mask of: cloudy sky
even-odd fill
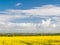
[[[60,0],[0,0],[0,33],[60,33]]]

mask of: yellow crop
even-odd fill
[[[21,36],[9,37],[5,36],[7,37],[0,37],[0,45],[60,45],[60,36]]]

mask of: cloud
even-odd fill
[[[39,7],[34,7],[31,9],[21,10],[17,10],[11,9],[13,10],[6,10],[9,11],[10,13],[21,14],[30,15],[35,16],[39,15],[40,16],[60,16],[60,6],[52,5],[44,5]],[[17,4],[19,4],[18,2]]]
[[[34,7],[33,9],[23,10],[21,11],[24,13],[30,15],[34,15],[47,16],[60,16],[60,7],[55,5],[44,5],[40,7]]]
[[[32,33],[32,30],[34,34],[35,30],[34,32],[35,28],[34,30],[35,26],[35,24],[31,23],[3,23],[5,24],[0,24],[1,25],[3,26],[0,26],[0,34],[1,32],[4,33]]]
[[[21,6],[23,4],[21,3],[16,3],[16,6]]]
[[[43,19],[41,25],[44,27],[50,27],[55,28],[56,26],[57,25],[53,23],[52,24],[51,19],[47,19],[46,21],[44,20]]]
[[[0,22],[1,27],[0,25],[0,33],[56,33],[56,29],[58,29],[56,26],[58,25],[53,23],[52,24],[51,19],[47,19],[46,21],[44,20],[41,21],[41,23],[18,23],[6,22],[2,22],[4,23]],[[58,32],[58,31],[57,30],[57,32]],[[60,32],[60,31],[59,30],[59,32]]]
[[[35,7],[31,9],[21,10],[9,9],[2,12],[0,12],[0,33],[16,33],[14,32],[19,33],[55,33],[60,32],[60,16],[59,18],[60,14],[60,7],[55,5],[44,5],[40,7]],[[33,22],[27,22],[28,23],[24,22],[20,23],[16,22],[18,23],[15,22],[11,22],[11,20],[13,20],[18,21],[14,19],[25,19],[26,18],[33,18],[33,21]],[[34,23],[34,18],[35,20],[39,20],[37,19],[32,17],[36,17],[39,18],[39,19],[41,22],[38,23]],[[28,19],[26,20],[28,21]],[[3,13],[3,14],[2,15],[2,13]],[[23,21],[24,20],[22,20],[22,21]]]

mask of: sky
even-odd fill
[[[0,33],[60,33],[60,0],[0,0]]]

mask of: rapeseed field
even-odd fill
[[[60,36],[17,36],[9,37],[5,36],[1,37],[0,35],[0,45],[60,45]]]

